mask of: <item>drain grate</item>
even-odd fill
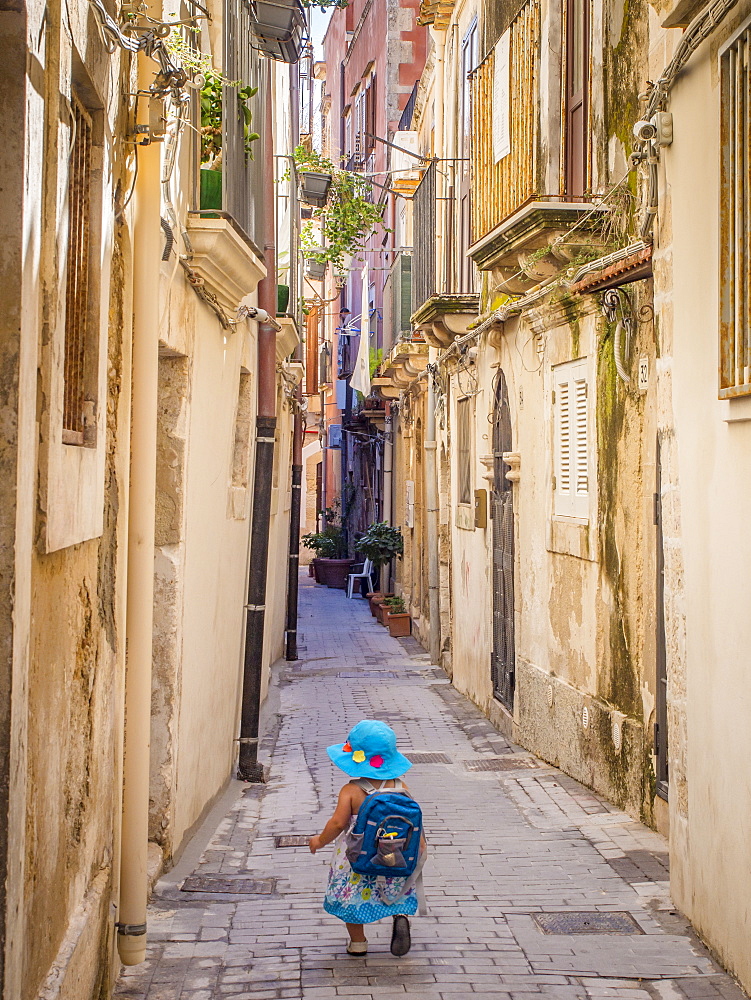
[[[277,848],[307,847],[310,839],[309,835],[280,835],[274,837],[275,846]]]
[[[464,761],[466,769],[473,772],[484,771],[500,771],[536,768],[540,766],[535,759],[526,758],[503,757]]]
[[[397,675],[393,672],[374,670],[369,670],[366,669],[358,671],[339,672],[335,675],[340,678],[349,679],[358,679],[364,677],[370,677],[388,679],[394,679]]]
[[[406,753],[405,756],[409,759],[412,764],[421,764],[438,763],[447,764],[451,763],[451,758],[444,753],[436,752],[417,752],[413,753]]]
[[[190,876],[182,883],[181,890],[188,892],[200,892],[230,894],[246,894],[269,895],[275,891],[276,879],[272,878],[264,879],[254,879],[234,877],[208,876]]]
[[[533,913],[534,920],[544,933],[554,935],[608,934],[632,935],[645,933],[628,912],[612,912],[584,912]]]

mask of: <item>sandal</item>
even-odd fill
[[[390,950],[393,955],[399,957],[406,955],[409,951],[411,947],[411,939],[409,922],[406,916],[398,915],[393,918],[393,926]]]
[[[357,942],[350,940],[347,945],[347,953],[354,956],[366,956],[368,947],[367,941]]]

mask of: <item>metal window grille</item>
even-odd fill
[[[472,483],[471,440],[471,430],[473,423],[473,397],[467,397],[457,401],[457,439],[458,503],[472,503],[473,499]]]
[[[727,47],[721,57],[721,233],[720,318],[720,365],[719,394],[721,398],[751,394],[751,123],[751,23]]]
[[[68,193],[68,250],[66,288],[63,417],[63,440],[65,444],[84,445],[85,399],[86,353],[89,316],[90,252],[90,208],[92,129],[91,118],[74,96],[71,101],[73,137],[71,145]]]
[[[224,0],[224,76],[231,81],[241,81],[237,86],[224,86],[222,96],[223,128],[223,209],[247,237],[258,241],[263,231],[263,173],[269,166],[264,146],[265,88],[270,85],[269,60],[263,58],[250,45],[252,18],[251,8],[245,0]],[[238,98],[238,87],[258,86],[258,94],[249,100],[252,113],[251,131],[259,133],[261,138],[254,141],[250,153],[246,148],[244,116]]]
[[[412,302],[413,312],[417,311],[436,291],[436,161],[432,161],[414,194],[414,220]]]

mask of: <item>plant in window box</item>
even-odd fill
[[[238,106],[243,122],[244,149],[247,158],[253,159],[253,142],[260,138],[258,133],[251,131],[252,113],[247,103],[257,92],[258,87],[242,86],[242,81],[229,82],[212,70],[205,74],[205,83],[200,92],[201,170],[200,206],[202,210],[209,209],[222,210],[222,100],[224,87],[236,87]]]
[[[398,596],[394,596],[386,601],[384,606],[387,610],[385,616],[391,637],[405,637],[411,635],[411,617],[407,612],[404,600]]]

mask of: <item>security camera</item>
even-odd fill
[[[641,120],[636,123],[633,128],[634,137],[638,140],[644,142],[654,140],[657,135],[657,129],[655,124],[651,121],[645,120]]]

